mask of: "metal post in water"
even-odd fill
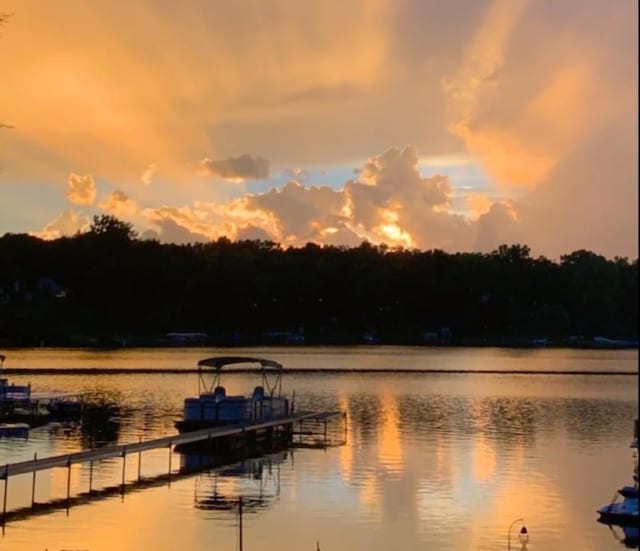
[[[124,496],[125,483],[126,465],[126,447],[127,446],[123,447],[122,455],[123,459],[122,470],[122,476],[121,491]]]
[[[168,471],[168,475],[169,485],[171,480],[172,458],[172,445],[171,441],[169,441],[168,450],[169,448],[169,452]]]
[[[93,460],[90,460],[90,463],[89,468],[90,466],[89,473],[89,494],[93,493],[92,492],[92,488],[93,468]]]
[[[141,450],[139,450],[138,455],[138,462],[137,477],[138,483],[141,479]],[[142,439],[142,437],[139,437],[139,443],[141,443]]]
[[[4,480],[4,494],[3,505],[2,520],[3,534],[4,532],[5,521],[6,513],[7,502],[8,484],[8,470],[9,466],[7,463],[5,467]]]
[[[71,456],[69,456],[68,462],[68,466],[67,487],[67,500],[66,504],[67,516],[69,512],[70,498],[70,494],[71,472]]]
[[[32,480],[32,488],[31,503],[31,507],[33,511],[35,504],[35,499],[36,479],[36,470],[34,470]],[[37,452],[35,452],[34,455],[34,463],[37,459]]]
[[[239,508],[238,512],[239,518],[239,551],[243,551],[243,534],[242,513],[242,509],[243,501],[242,497],[239,497]]]
[[[324,420],[324,443],[325,449],[327,446],[327,417],[325,417]]]

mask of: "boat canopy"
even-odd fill
[[[269,369],[280,370],[284,367],[279,363],[272,360],[258,358],[244,357],[227,356],[225,357],[214,357],[201,360],[197,363],[199,367],[210,367],[219,370],[226,366],[231,365],[245,363],[259,363],[262,369]]]
[[[199,376],[198,390],[200,394],[203,388],[206,393],[212,393],[220,384],[221,374],[223,367],[237,364],[259,364],[262,381],[262,387],[267,393],[269,397],[280,396],[281,392],[281,379],[283,367],[280,363],[275,361],[261,358],[229,356],[222,356],[203,359],[198,362]],[[202,367],[209,367],[215,369],[209,377],[213,377],[211,381],[205,380],[205,372]]]

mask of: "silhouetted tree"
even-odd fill
[[[637,260],[609,259],[588,251],[574,251],[555,262],[543,257],[532,258],[526,245],[504,245],[489,254],[394,249],[365,243],[353,248],[309,244],[300,248],[282,248],[272,241],[231,241],[225,237],[208,243],[177,245],[137,239],[131,225],[109,215],[95,216],[89,232],[47,242],[28,235],[7,234],[0,238],[0,337],[15,342],[71,342],[73,335],[92,335],[107,339],[115,335],[156,335],[171,331],[205,331],[224,342],[231,342],[233,334],[242,334],[245,342],[256,342],[262,333],[303,329],[308,342],[360,342],[365,332],[387,343],[420,343],[425,332],[450,328],[454,336],[476,342],[544,336],[559,339],[574,335],[606,335],[637,338]]]

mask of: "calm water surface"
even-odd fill
[[[617,488],[632,481],[632,454],[629,444],[638,407],[637,351],[456,349],[379,347],[346,348],[172,349],[102,351],[30,349],[8,351],[6,364],[12,383],[31,383],[34,390],[84,391],[94,400],[105,400],[118,405],[108,423],[81,428],[49,425],[32,430],[28,441],[0,439],[0,463],[72,452],[87,446],[131,442],[175,433],[173,422],[180,417],[183,398],[197,393],[197,377],[191,373],[165,373],[164,369],[192,370],[200,358],[224,354],[262,356],[277,360],[296,371],[283,379],[283,390],[295,393],[299,409],[346,409],[349,418],[346,445],[325,450],[295,449],[245,464],[246,476],[232,476],[232,469],[210,470],[103,499],[10,522],[0,540],[0,549],[24,550],[234,550],[238,548],[237,509],[222,507],[241,496],[245,499],[244,550],[314,551],[318,541],[322,551],[412,549],[467,549],[506,550],[508,526],[522,516],[531,535],[528,550],[624,550],[608,527],[596,523],[596,509],[610,500]],[[66,496],[67,469],[38,473],[36,502]],[[92,487],[117,486],[122,478],[122,460],[109,460],[95,466]],[[9,479],[8,509],[30,505],[32,475]],[[142,454],[141,475],[149,477],[168,471],[167,449]],[[223,381],[229,392],[245,393],[258,383],[254,374],[234,374]],[[88,490],[89,465],[78,465],[71,470],[71,495]],[[126,480],[137,479],[138,457],[127,458]],[[99,375],[64,373],[69,368],[102,368]],[[173,453],[172,464],[175,473],[185,458]],[[533,374],[540,371],[576,372],[580,374]],[[126,369],[132,372],[108,374],[108,369]],[[341,373],[315,371],[329,368],[346,370]],[[515,523],[513,540],[522,525]]]

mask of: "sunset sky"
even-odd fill
[[[0,129],[0,231],[54,238],[86,229],[93,215],[109,213],[132,224],[141,236],[177,243],[205,241],[223,236],[233,239],[266,239],[299,247],[308,242],[354,246],[365,240],[397,246],[454,251],[490,251],[502,243],[528,243],[534,255],[558,256],[583,248],[608,256],[638,257],[638,9],[636,0],[452,0],[187,0],[178,2],[166,0],[0,0],[0,13],[12,14],[0,31],[0,123],[11,127]]]

